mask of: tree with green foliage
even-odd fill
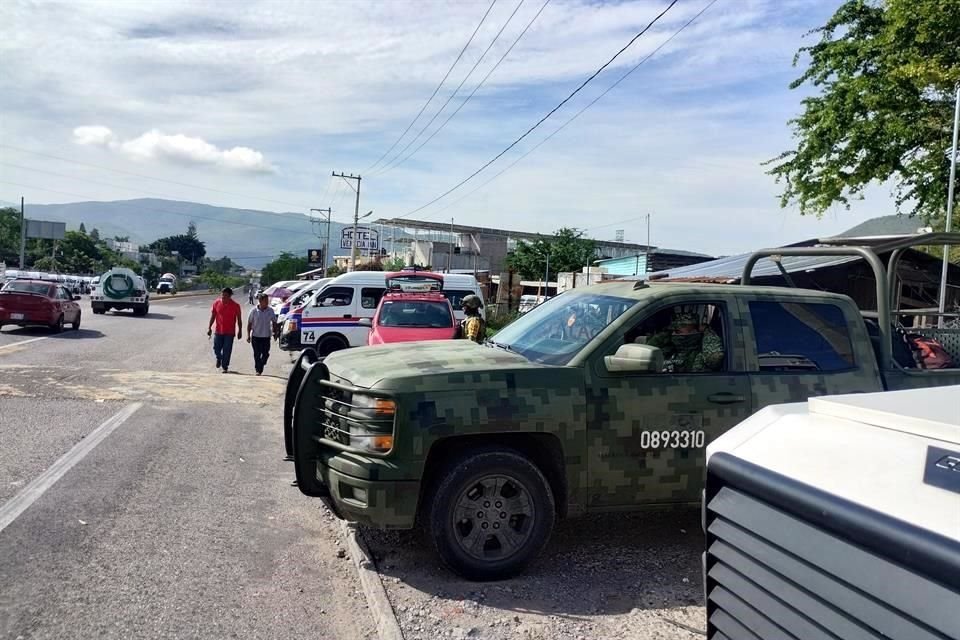
[[[118,236],[114,236],[114,241],[120,243],[120,242],[125,243],[130,242],[130,237],[128,236],[122,236],[116,235]]]
[[[388,272],[394,272],[401,271],[406,265],[406,260],[401,256],[397,256],[384,262],[383,265],[384,270]]]
[[[98,241],[100,240],[100,234],[98,228],[94,228],[90,231],[89,235],[93,240]]]
[[[0,211],[0,261],[7,263],[9,265],[17,265],[19,260],[19,251],[21,231],[20,214],[19,210],[12,208],[2,208]]]
[[[578,272],[596,257],[596,241],[582,237],[582,232],[568,228],[561,228],[551,238],[539,238],[532,242],[518,242],[516,248],[507,255],[507,266],[520,274],[522,278],[530,280],[542,280],[546,273],[548,256],[550,273],[553,277],[560,272]]]
[[[203,266],[205,270],[215,271],[225,275],[232,274],[242,270],[242,266],[234,262],[229,257],[225,256],[215,260],[205,260]]]
[[[186,234],[160,238],[149,245],[151,250],[161,256],[171,256],[175,250],[182,260],[196,264],[200,262],[206,255],[206,248],[205,243]]]
[[[346,272],[344,269],[336,265],[330,265],[326,271],[326,276],[331,278],[336,277]]]
[[[82,222],[81,221],[79,228],[79,232],[82,234],[86,234],[86,228],[84,223]]]
[[[192,220],[188,222],[187,236],[194,240],[198,240],[198,235],[197,226],[195,222]]]
[[[288,252],[283,252],[276,259],[264,266],[261,272],[261,282],[265,288],[273,283],[286,280],[292,280],[296,279],[297,274],[305,272],[309,270],[307,258]]]
[[[805,53],[810,60],[807,69],[790,86],[794,89],[809,85],[820,92],[803,100],[803,113],[790,122],[798,146],[769,161],[771,175],[784,185],[780,205],[798,204],[801,214],[822,215],[835,202],[848,206],[851,198],[859,198],[870,183],[892,182],[898,211],[918,216],[931,224],[945,215],[955,87],[960,80],[960,12],[956,0],[847,0],[823,26],[810,32],[820,37],[816,44],[802,48],[795,59],[795,65]]]

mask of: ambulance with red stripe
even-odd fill
[[[372,320],[386,289],[387,274],[383,272],[357,271],[344,274],[335,278],[319,291],[302,309],[297,328],[288,322],[283,328],[284,332],[299,330],[299,341],[293,340],[294,336],[281,337],[281,343],[294,344],[298,342],[300,347],[315,349],[318,356],[323,357],[335,351],[351,347],[366,345],[369,331],[369,323],[361,323],[361,319]],[[459,303],[465,296],[473,294],[483,299],[483,292],[475,277],[468,274],[443,274],[443,293],[450,301],[458,321],[464,317]],[[404,272],[417,273],[412,267]]]

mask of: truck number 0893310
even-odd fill
[[[670,448],[701,448],[705,446],[705,432],[701,430],[695,431],[665,430],[663,431],[642,431],[640,434],[640,447],[645,449]]]

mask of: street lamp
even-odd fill
[[[358,229],[358,224],[359,220],[365,219],[373,214],[374,210],[370,210],[365,214],[361,216],[355,216],[355,219],[353,229],[353,235],[351,243],[351,271],[356,270],[356,259],[358,255],[357,247]]]

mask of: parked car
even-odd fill
[[[897,276],[898,251],[911,245],[960,244],[960,234],[926,234],[881,246],[892,254],[889,279],[883,263],[868,247],[793,247],[757,252],[748,259],[740,285],[675,282],[614,281],[569,290],[525,313],[484,345],[461,340],[403,344],[338,351],[319,361],[318,354],[305,349],[289,377],[284,412],[285,437],[292,447],[297,484],[304,494],[324,499],[339,517],[377,528],[407,529],[422,525],[445,565],[469,579],[500,579],[520,572],[543,548],[557,520],[608,512],[700,504],[708,444],[747,417],[771,404],[801,402],[811,397],[959,384],[960,368],[930,369],[908,360],[902,366],[893,357],[895,311],[889,305]],[[756,260],[776,256],[859,256],[873,268],[876,287],[878,339],[871,339],[863,313],[849,296],[824,291],[749,285]],[[960,330],[931,328],[926,333],[949,349],[954,362],[960,362]]]
[[[370,327],[359,324],[363,318],[372,319],[386,290],[387,273],[358,271],[340,275],[325,285],[301,311],[299,323],[295,326],[288,322],[284,325],[281,337],[281,348],[312,348],[318,356],[323,357],[335,351],[357,346],[366,346]],[[444,274],[442,294],[449,300],[457,321],[464,318],[459,302],[467,295],[476,295],[483,299],[482,289],[474,276],[462,274]],[[297,332],[300,336],[283,337],[290,332]],[[424,273],[404,270],[401,274]]]
[[[13,280],[4,285],[0,293],[0,330],[4,325],[29,326],[45,326],[57,333],[61,332],[67,323],[75,330],[80,328],[81,321],[81,309],[77,301],[81,296],[72,294],[66,286],[49,281],[35,280]]]
[[[442,293],[443,275],[431,273],[419,273],[414,276],[403,273],[391,273],[386,276],[387,288],[372,319],[362,318],[359,325],[371,327],[367,340],[367,345],[454,339],[456,331],[456,322],[450,301]]]

